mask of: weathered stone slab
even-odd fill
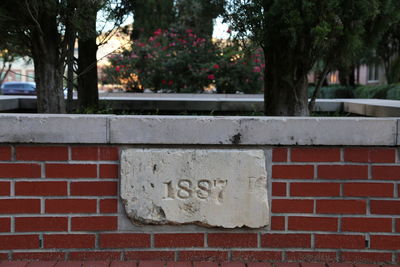
[[[264,152],[260,150],[207,150],[185,149],[127,149],[122,152],[121,159],[121,196],[128,216],[134,224],[194,224],[211,227],[235,228],[240,227],[259,228],[269,225],[269,210],[267,192],[267,177]]]

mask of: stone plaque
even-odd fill
[[[186,149],[127,149],[122,152],[121,159],[121,196],[127,214],[133,223],[138,225],[155,224],[195,224],[210,227],[234,228],[239,227],[259,228],[269,225],[269,212],[267,192],[267,177],[264,152],[260,150],[208,150]]]

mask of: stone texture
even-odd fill
[[[207,117],[169,116],[124,116],[122,117],[111,117],[110,122],[110,142],[116,144],[202,144],[247,145],[334,145],[377,146],[381,145],[388,146],[396,145],[397,133],[397,120],[390,118],[351,118],[311,117],[307,118],[301,117]]]
[[[122,152],[121,159],[121,196],[127,214],[134,224],[144,225],[149,224],[194,224],[211,227],[235,228],[240,227],[259,228],[269,225],[269,212],[267,192],[267,177],[264,152],[260,150],[235,150],[153,149],[127,149]]]
[[[107,116],[69,115],[30,114],[0,114],[0,129],[5,129],[0,132],[0,142],[13,143],[107,143]]]

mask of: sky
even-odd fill
[[[228,24],[221,22],[224,20],[221,18],[217,18],[215,21],[214,32],[213,34],[213,38],[221,39],[225,39],[229,38],[229,33],[228,35],[227,31],[229,27]],[[130,17],[127,18],[123,24],[124,25],[130,24],[133,23],[133,19],[131,15]],[[113,24],[106,24],[105,30],[104,28],[103,31],[105,31],[109,30],[113,28]]]

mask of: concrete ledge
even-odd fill
[[[0,142],[5,143],[107,143],[108,139],[107,122],[107,117],[103,116],[60,115],[24,114],[0,114]]]
[[[400,137],[399,133],[400,121],[396,118],[336,118],[252,117],[223,117],[201,116],[130,116],[68,115],[0,114],[0,143],[55,143],[122,144],[187,145],[309,145],[336,146],[341,145],[364,146],[394,146],[399,145]]]
[[[263,95],[236,95],[192,94],[126,94],[116,94],[118,97],[100,97],[100,103],[105,107],[120,110],[135,112],[146,111],[155,111],[157,110],[177,113],[186,111],[211,113],[214,112],[263,112]],[[390,100],[368,99],[317,99],[314,111],[325,112],[347,112],[364,116],[383,117],[396,117],[400,116],[400,101]],[[36,96],[0,96],[0,111],[6,112],[19,109],[24,110],[32,110],[36,109]]]

